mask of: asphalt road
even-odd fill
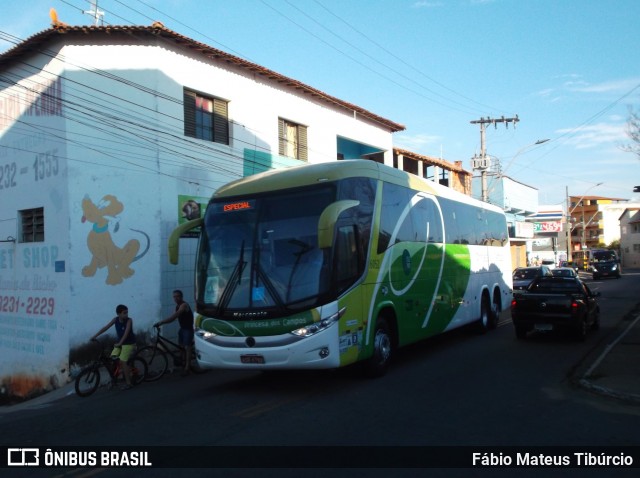
[[[129,391],[101,389],[88,399],[71,395],[41,407],[0,414],[0,444],[7,446],[250,446],[292,446],[291,453],[304,453],[305,447],[352,446],[564,446],[623,446],[640,444],[640,408],[598,396],[575,386],[571,379],[608,341],[626,312],[636,305],[640,288],[640,273],[617,280],[588,281],[591,288],[601,292],[601,330],[591,333],[583,344],[566,336],[551,334],[537,335],[524,342],[517,340],[507,312],[496,330],[480,336],[465,328],[400,350],[390,372],[381,379],[367,380],[351,369],[322,372],[285,372],[273,373],[214,371],[182,378],[177,372],[155,383],[148,383]],[[392,476],[478,476],[478,470],[396,470]],[[613,475],[602,470],[553,470],[555,476],[637,476],[637,470],[616,470]],[[552,476],[534,469],[512,471],[492,469],[492,476]],[[287,471],[278,476],[320,476],[321,470]],[[73,476],[74,470],[41,476]],[[110,476],[115,470],[102,469],[100,476]],[[223,476],[235,476],[241,470],[229,470]],[[137,476],[118,469],[119,476]],[[332,462],[328,452],[327,467]]]

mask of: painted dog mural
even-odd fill
[[[93,224],[92,228],[87,237],[87,246],[93,256],[90,263],[82,269],[82,276],[87,277],[93,277],[98,269],[106,267],[108,272],[105,284],[114,285],[122,283],[125,279],[134,275],[135,271],[130,265],[146,254],[149,249],[150,243],[149,236],[141,230],[129,229],[145,236],[147,244],[145,250],[139,254],[140,246],[140,241],[131,238],[123,247],[118,247],[114,242],[109,227],[110,220],[118,219],[118,215],[124,210],[124,206],[114,195],[105,195],[98,205],[94,204],[87,194],[82,201],[82,222],[89,222]],[[117,232],[120,224],[116,222],[113,232]]]

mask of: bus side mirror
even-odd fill
[[[188,231],[203,225],[204,220],[203,218],[199,218],[184,223],[175,228],[170,235],[168,242],[168,254],[170,263],[176,265],[179,261],[179,240],[182,235]]]
[[[359,205],[361,203],[356,200],[342,200],[333,203],[326,207],[321,214],[318,223],[318,245],[319,249],[324,249],[332,246],[334,228],[340,214],[346,210]]]

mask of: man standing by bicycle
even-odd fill
[[[128,316],[128,308],[121,304],[116,307],[116,316],[98,332],[90,340],[96,340],[98,336],[107,331],[111,326],[115,325],[118,339],[110,356],[115,360],[119,360],[126,383],[126,385],[121,389],[126,390],[132,387],[131,373],[127,362],[131,357],[136,348],[136,337],[133,331],[133,319]]]
[[[188,375],[190,371],[190,364],[191,350],[194,339],[194,315],[188,303],[183,300],[183,294],[181,290],[173,290],[173,298],[176,305],[174,314],[158,322],[153,326],[160,326],[174,321],[178,319],[180,327],[179,332],[179,343],[183,348],[183,361],[184,367],[182,372],[182,376]]]

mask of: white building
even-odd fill
[[[171,290],[184,289],[186,299],[192,297],[193,259],[197,240],[187,237],[180,242],[183,259],[179,267],[170,266],[165,253],[168,234],[185,217],[199,214],[215,189],[231,180],[270,168],[287,166],[304,160],[312,163],[364,157],[393,165],[392,133],[405,128],[401,125],[260,66],[184,37],[158,24],[148,27],[75,27],[57,24],[0,55],[0,348],[0,400],[8,396],[30,396],[64,384],[76,356],[80,356],[90,336],[115,315],[116,304],[127,304],[137,333],[145,333],[154,322],[172,312]]]
[[[506,214],[509,232],[513,268],[526,266],[532,259],[532,246],[534,238],[534,223],[526,221],[528,217],[538,211],[538,190],[530,186],[503,175],[492,172],[487,175],[487,198],[489,203],[502,207]],[[473,176],[472,182],[473,197],[480,200],[482,196],[482,187],[481,176]]]
[[[626,208],[619,218],[620,226],[620,252],[623,271],[625,267],[629,267],[636,268],[640,267],[640,204],[636,203]]]
[[[600,242],[606,245],[621,239],[621,224],[620,219],[625,210],[639,206],[639,203],[625,202],[615,202],[610,204],[599,204],[598,208],[601,213],[601,218],[598,222],[598,230],[600,234]]]

